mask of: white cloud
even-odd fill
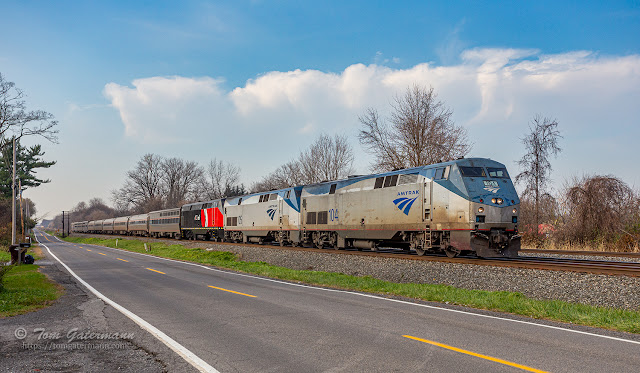
[[[142,142],[174,142],[184,138],[179,135],[199,128],[211,126],[216,117],[215,112],[228,105],[226,96],[219,86],[222,81],[211,78],[189,78],[177,77],[157,77],[133,80],[133,88],[111,83],[106,85],[104,91],[105,96],[111,101],[112,106],[118,110],[125,129],[126,136],[138,139]],[[184,131],[175,131],[179,127]]]
[[[596,139],[601,142],[612,141],[626,131],[624,139],[640,136],[637,121],[640,111],[640,56],[603,56],[587,51],[577,51],[550,55],[531,49],[515,49],[479,48],[462,51],[459,64],[444,66],[422,63],[406,69],[395,69],[387,66],[354,64],[337,73],[314,70],[272,71],[247,81],[244,86],[225,91],[220,86],[221,81],[212,78],[156,77],[135,80],[130,88],[109,82],[105,88],[105,95],[119,112],[125,127],[125,136],[143,141],[173,141],[186,131],[228,131],[230,123],[238,131],[250,131],[251,135],[243,136],[247,159],[257,152],[264,150],[277,161],[290,159],[319,132],[339,132],[354,136],[359,124],[357,117],[368,107],[376,107],[385,115],[395,94],[401,94],[412,84],[432,85],[453,112],[457,123],[467,126],[475,143],[473,155],[492,157],[508,163],[522,155],[519,140],[526,129],[527,122],[537,113],[558,118],[568,147],[583,152],[562,156],[577,162],[581,159],[603,163],[594,153],[573,145],[571,141]],[[294,147],[264,145],[265,140],[276,136],[279,144],[294,144]],[[631,150],[622,147],[621,153],[632,155]]]

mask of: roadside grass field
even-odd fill
[[[0,318],[12,316],[29,312],[46,307],[51,304],[63,294],[62,288],[52,282],[43,274],[38,271],[39,266],[35,265],[23,265],[12,267],[5,275],[2,288],[0,286]],[[32,254],[37,260],[42,256],[37,247],[31,247],[27,254]],[[6,262],[10,261],[10,253],[1,250],[0,255],[0,262]]]
[[[210,251],[198,248],[186,248],[178,244],[169,245],[158,242],[148,244],[151,249],[145,252],[144,241],[132,239],[118,239],[117,249],[149,254],[160,257],[193,262],[283,280],[340,289],[357,291],[390,296],[390,295],[508,313],[530,317],[609,329],[633,333],[640,333],[640,312],[620,309],[600,307],[555,300],[535,300],[517,292],[470,290],[435,284],[395,283],[378,279],[368,276],[361,277],[335,273],[307,270],[296,270],[268,264],[264,262],[246,262],[238,260],[232,252]],[[116,248],[116,239],[66,237],[67,242],[89,244]]]

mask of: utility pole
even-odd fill
[[[12,245],[16,245],[16,187],[16,141],[14,135],[13,142],[13,165],[12,188]]]
[[[62,237],[65,238],[65,212],[63,209],[62,214]]]
[[[26,236],[24,228],[25,227],[24,220],[24,216],[23,203],[22,192],[21,181],[19,178],[18,182],[18,186],[20,202],[20,206],[21,224],[21,230],[22,232],[20,242],[25,242],[25,236]]]

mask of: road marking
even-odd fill
[[[74,277],[91,292],[132,320],[142,328],[150,333],[179,355],[186,361],[201,372],[219,373],[216,369],[200,358],[192,352],[143,319],[133,313],[105,296],[82,279],[72,270],[56,256],[52,253],[48,246],[40,244],[46,248],[50,255],[54,258]],[[36,241],[39,242],[36,235]]]
[[[226,289],[213,286],[208,286],[208,287],[216,289],[223,291],[232,293],[242,295],[249,297],[258,297],[256,296],[247,294],[239,292]]]
[[[581,334],[584,335],[640,345],[640,341],[638,341],[583,331],[571,329],[528,321],[507,318],[460,310],[425,304],[411,302],[402,300],[382,297],[376,295],[337,289],[323,288],[309,285],[293,283],[275,279],[259,277],[258,276],[234,272],[231,270],[223,270],[200,264],[159,257],[141,253],[120,249],[105,247],[104,248],[110,250],[125,251],[129,253],[144,256],[151,259],[168,261],[201,268],[207,270],[235,276],[245,277],[263,281],[271,282],[289,286],[313,289],[320,291],[334,292],[353,295],[391,302],[414,306],[430,309],[467,315],[496,320],[505,321],[538,327],[551,329],[571,333]]]
[[[476,353],[458,348],[444,344],[420,338],[407,335],[403,335],[403,337],[411,339],[433,345],[461,353],[484,359],[495,362],[514,367],[527,371],[539,373],[546,373],[546,371],[541,370],[529,367],[501,359],[489,356]]]
[[[128,262],[128,260],[125,260],[120,258],[116,258],[116,259],[126,262]]]
[[[106,256],[106,254],[98,252],[98,254]]]
[[[165,274],[166,276],[166,273],[156,270],[149,268],[145,268],[148,270],[162,274]]]
[[[85,250],[90,251],[91,251],[93,250],[87,249]]]

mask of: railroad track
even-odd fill
[[[533,269],[577,272],[610,275],[619,275],[640,277],[640,262],[623,262],[541,257],[493,258],[459,257],[450,258],[445,255],[429,254],[421,256],[398,249],[380,249],[376,252],[370,251],[360,251],[356,249],[337,250],[333,249],[322,249],[306,247],[301,247],[262,245],[239,243],[219,243],[212,241],[181,241],[185,243],[220,244],[232,246],[242,246],[270,248],[281,250],[299,251],[329,254],[367,256],[378,258],[390,258],[464,264]],[[131,238],[128,236],[100,235],[78,234],[81,235],[95,237],[110,237]],[[175,243],[177,239],[149,238],[149,240],[168,241]],[[535,252],[556,253],[550,250],[539,250]],[[572,251],[557,251],[561,254],[570,254]],[[532,249],[527,249],[522,252],[532,253]],[[577,252],[581,255],[590,255],[583,252]],[[146,239],[146,237],[132,237]]]
[[[524,253],[539,254],[548,254],[571,255],[598,256],[620,257],[633,258],[640,258],[640,253],[617,252],[595,251],[588,251],[566,250],[557,250],[535,249],[523,249],[520,251]]]

